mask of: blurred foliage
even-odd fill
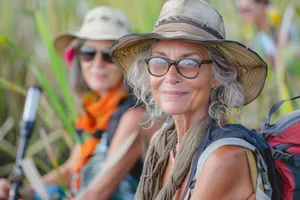
[[[26,89],[29,85],[38,84],[44,88],[44,94],[41,99],[38,113],[36,130],[31,138],[27,156],[33,157],[42,174],[46,172],[54,165],[58,166],[56,162],[61,163],[66,159],[75,141],[79,141],[74,131],[73,124],[77,114],[67,81],[67,70],[62,60],[57,55],[52,45],[53,38],[60,33],[78,29],[86,12],[98,5],[109,5],[124,10],[132,21],[135,32],[150,32],[165,0],[30,0],[1,0],[0,5],[0,110],[0,176],[6,176],[11,171],[17,150],[18,134],[18,123],[22,115]],[[276,100],[299,94],[300,62],[296,62],[299,57],[299,47],[297,43],[284,46],[279,52],[281,56],[280,61],[284,66],[280,81],[271,67],[269,71],[269,75],[266,85],[266,89],[254,103],[244,110],[245,117],[241,120],[247,124],[256,126],[267,113],[268,109]],[[243,26],[233,0],[211,0],[209,1],[223,16],[227,32],[227,38],[242,41],[244,36]],[[45,149],[45,145],[38,133],[42,130],[47,130],[49,143],[54,147],[52,151],[56,158],[51,157]],[[278,10],[281,17],[290,1],[273,0],[273,4]],[[4,131],[1,126],[11,118],[15,120],[14,125]],[[280,26],[278,15],[271,9],[269,17]],[[299,29],[299,16],[295,16],[292,23]],[[297,0],[295,8],[297,14],[300,15],[300,6]],[[295,103],[294,108],[300,105]]]

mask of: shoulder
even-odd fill
[[[205,163],[201,171],[201,175],[203,170],[204,171],[210,170],[218,172],[225,175],[226,179],[235,178],[239,174],[233,173],[227,173],[231,171],[240,172],[246,172],[242,169],[248,168],[248,163],[246,155],[245,148],[243,147],[232,145],[224,145],[226,146],[221,146],[217,148],[210,154]],[[212,131],[213,135],[209,145],[218,140],[224,138],[239,138],[248,141],[251,131],[242,125],[238,124],[228,124],[221,127],[217,127]]]
[[[245,150],[243,147],[233,146],[222,146],[215,150],[208,158],[200,171],[200,175],[197,180],[195,187],[195,191],[193,196],[202,199],[202,198],[206,199],[247,199],[253,192],[251,180],[248,163]],[[206,188],[210,188],[209,190]]]
[[[243,147],[235,146],[222,146],[213,151],[208,157],[200,171],[200,175],[199,178],[204,177],[208,174],[212,174],[209,176],[217,177],[220,175],[227,178],[225,179],[228,181],[232,179],[235,179],[238,174],[237,172],[241,171],[243,168],[248,166],[245,150]],[[232,171],[236,172],[234,174],[229,172],[234,172]]]
[[[210,199],[220,199],[222,196],[222,199],[230,199],[233,197],[241,196],[237,199],[245,199],[251,195],[253,191],[245,149],[243,147],[233,146],[223,146],[216,149],[208,158],[200,171],[200,175],[197,180],[195,187],[195,195],[202,198],[206,196]],[[241,191],[244,191],[243,194],[237,194]],[[211,190],[207,190],[207,188],[211,188]]]
[[[136,130],[138,130],[142,121],[144,114],[144,109],[139,107],[133,107],[135,108],[131,108],[125,111],[120,118],[120,119],[116,125],[116,134],[119,135],[118,133],[119,133],[125,137],[126,137],[126,135],[130,134]]]
[[[225,171],[230,168],[231,169],[236,169],[240,168],[240,165],[248,164],[247,163],[245,151],[246,150],[242,147],[236,146],[224,146],[217,148],[208,158],[205,164],[204,165],[204,169],[216,169],[219,171]],[[223,166],[220,168],[218,167]]]
[[[125,123],[129,122],[137,124],[139,124],[141,121],[145,112],[145,110],[143,108],[139,107],[134,107],[132,108],[131,108],[125,111],[123,115],[121,116],[120,123]]]
[[[131,108],[124,112],[121,117],[116,126],[115,132],[111,135],[111,142],[107,145],[109,145],[109,149],[108,156],[113,155],[124,143],[124,141],[129,141],[128,138],[133,137],[135,142],[131,145],[131,148],[137,148],[141,143],[141,137],[140,130],[142,118],[143,118],[144,110],[140,108]]]

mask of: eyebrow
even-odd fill
[[[185,58],[193,55],[197,55],[201,57],[203,56],[198,52],[189,52],[191,53],[183,54],[181,57],[181,58]],[[154,51],[153,54],[157,54],[161,56],[165,56],[167,55],[163,52],[158,51]]]
[[[182,56],[183,58],[188,57],[194,55],[196,55],[202,57],[202,55],[198,52],[192,52],[185,54]]]
[[[161,56],[165,56],[167,55],[163,52],[158,51],[154,51],[154,52],[151,53],[153,54],[157,54]]]

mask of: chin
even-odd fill
[[[93,89],[92,90],[96,92],[97,91],[105,91],[109,90],[109,87],[107,87],[103,85],[99,86],[100,85],[95,86],[95,85],[89,88]]]
[[[187,109],[182,106],[165,106],[163,107],[162,108],[162,109],[166,114],[171,115],[177,115],[184,114],[188,112],[188,109]]]

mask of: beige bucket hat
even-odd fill
[[[148,49],[153,41],[164,40],[183,40],[210,45],[220,51],[237,70],[238,74],[238,81],[243,86],[245,105],[253,101],[262,91],[267,75],[267,64],[261,59],[259,55],[247,47],[235,41],[230,41],[225,39],[225,31],[222,17],[213,7],[203,0],[169,0],[164,4],[159,17],[151,33],[137,34],[129,34],[121,38],[112,45],[110,52],[115,62],[125,74],[130,68],[137,54],[142,51]]]
[[[132,32],[132,30],[130,22],[124,13],[120,10],[106,6],[100,6],[93,9],[86,14],[84,18],[83,23],[79,31],[75,32],[67,33],[57,36],[54,41],[54,45],[57,51],[61,55],[63,55],[66,47],[76,38],[95,40],[117,40],[122,36]]]

